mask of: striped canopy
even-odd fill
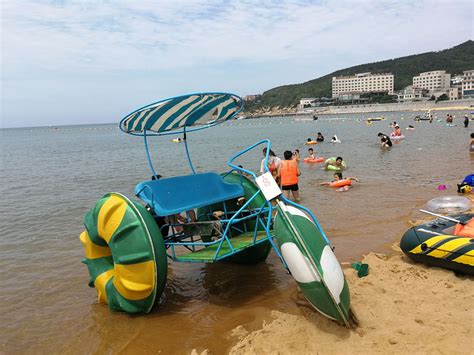
[[[120,123],[120,129],[127,133],[140,135],[147,131],[161,133],[178,130],[185,127],[202,126],[212,126],[232,118],[243,108],[243,102],[241,98],[235,95],[226,93],[196,93],[163,100],[139,109],[126,116]]]

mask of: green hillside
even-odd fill
[[[364,72],[381,73],[390,72],[394,74],[394,90],[400,90],[412,83],[412,77],[417,75],[422,72],[438,70],[445,70],[449,73],[454,74],[462,73],[462,71],[474,69],[474,41],[470,40],[455,47],[437,52],[431,52],[372,63],[355,66],[337,71],[316,79],[311,80],[304,83],[288,85],[277,87],[264,92],[262,96],[258,102],[247,105],[247,110],[251,111],[258,108],[266,106],[273,107],[278,106],[283,107],[297,105],[301,97],[331,97],[332,76],[351,75]]]

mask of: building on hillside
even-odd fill
[[[255,101],[261,97],[261,95],[259,94],[255,94],[253,95],[248,95],[244,96],[244,101],[252,102]]]
[[[451,78],[450,83],[451,81],[451,86],[462,84],[463,76],[462,74],[455,74],[457,75],[452,75]]]
[[[371,72],[361,73],[351,76],[332,77],[332,97],[336,98],[341,95],[366,93],[377,92],[386,92],[389,94],[393,94],[394,82],[394,77],[392,73],[372,74]]]
[[[302,108],[314,106],[315,102],[316,102],[316,98],[301,98],[300,101],[300,107]]]
[[[462,92],[462,97],[463,99],[468,98],[474,98],[474,70],[463,71]]]
[[[454,85],[449,88],[448,93],[449,100],[457,100],[462,98],[462,85],[458,84],[459,85]]]
[[[402,90],[397,93],[397,101],[400,102],[408,102],[417,101],[428,100],[428,96],[427,98],[426,96],[429,90],[415,87],[412,85],[406,87]]]
[[[413,86],[417,88],[427,89],[431,92],[447,92],[450,86],[451,74],[447,73],[443,70],[439,71],[434,71],[421,73],[417,76],[413,77]]]

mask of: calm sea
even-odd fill
[[[298,314],[296,285],[284,271],[273,252],[265,263],[250,267],[223,263],[212,265],[170,263],[168,282],[162,304],[148,316],[133,316],[109,312],[107,306],[96,304],[96,291],[87,286],[88,273],[81,261],[84,253],[78,237],[82,229],[82,217],[103,194],[114,190],[133,198],[134,185],[151,176],[146,160],[142,139],[124,134],[114,125],[94,125],[0,130],[0,199],[0,352],[57,353],[149,352],[188,353],[194,348],[201,350],[208,348],[217,353],[224,352],[232,342],[230,331],[241,323],[249,329],[259,327],[273,309]],[[336,116],[320,118],[317,122],[299,118],[278,118],[235,121],[187,136],[192,158],[198,171],[225,171],[229,156],[260,139],[269,138],[273,143],[272,148],[281,157],[284,150],[300,149],[303,156],[306,152],[305,140],[320,131],[328,140],[336,133],[343,143],[334,145],[327,142],[313,146],[316,152],[326,157],[342,155],[348,166],[347,175],[359,178],[360,182],[348,192],[340,193],[318,184],[331,179],[331,174],[322,170],[319,165],[302,165],[301,190],[303,204],[312,209],[335,246],[339,261],[355,261],[368,251],[390,252],[389,246],[396,242],[412,220],[424,218],[417,210],[433,197],[456,194],[455,184],[474,171],[474,157],[468,153],[469,132],[473,132],[474,124],[467,130],[462,125],[461,118],[464,112],[454,112],[456,127],[448,127],[442,122],[413,122],[415,112]],[[168,137],[152,139],[151,149],[157,172],[166,177],[189,173],[183,144],[172,143]],[[379,148],[377,132],[390,133],[389,123],[394,120],[400,123],[406,138],[387,151]],[[260,149],[239,162],[247,168],[258,170],[261,157]],[[385,116],[387,120],[369,125],[359,120],[369,117]],[[437,191],[438,184],[448,184],[447,191]],[[415,131],[404,130],[410,123],[416,127]],[[442,119],[446,112],[439,112],[436,118]]]

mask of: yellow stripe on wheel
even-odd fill
[[[115,270],[111,269],[99,275],[95,280],[94,285],[97,290],[98,294],[98,302],[101,303],[108,304],[106,288],[106,286],[108,282],[114,275],[114,271]]]
[[[88,234],[87,231],[85,231],[81,233],[80,238],[81,241],[84,246],[85,251],[85,255],[87,259],[95,259],[111,255],[111,251],[109,247],[105,247],[97,245],[93,243]]]
[[[107,200],[102,206],[99,212],[97,221],[98,231],[98,235],[108,243],[110,239],[121,223],[126,211],[127,207],[126,201],[119,196],[111,195]]]
[[[146,298],[153,292],[155,285],[155,268],[154,261],[150,260],[142,263],[123,265],[125,264],[115,264],[114,268],[115,272],[115,277],[113,282],[116,289],[123,298],[130,300],[138,300]]]

